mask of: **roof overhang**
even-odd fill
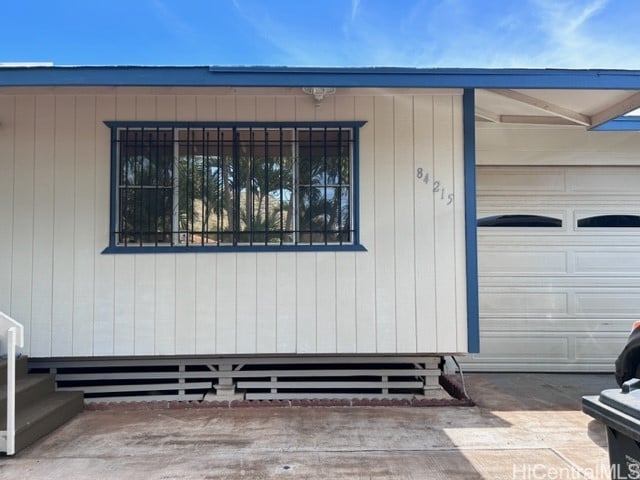
[[[253,87],[316,87],[421,88],[451,88],[476,89],[476,119],[487,122],[562,125],[577,125],[588,129],[599,128],[606,123],[640,107],[640,70],[504,69],[407,68],[385,67],[334,68],[330,67],[282,67],[156,66],[20,66],[0,66],[0,87],[29,86],[126,86]],[[629,122],[624,124],[627,130],[634,129]]]
[[[225,86],[280,87],[291,86],[372,87],[500,88],[621,89],[640,89],[640,70],[578,70],[556,69],[477,69],[431,68],[364,67],[354,68],[310,67],[233,67],[187,66],[0,66],[0,86],[46,86],[50,85],[121,86]]]
[[[561,125],[580,126],[589,129],[618,130],[621,125],[626,130],[632,130],[632,123],[627,121],[610,124],[613,119],[625,119],[624,115],[640,107],[640,92],[632,89],[570,89],[554,88],[538,89],[479,89],[476,93],[476,117],[479,121],[504,124]]]

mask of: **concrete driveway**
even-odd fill
[[[608,453],[602,425],[580,412],[580,396],[616,386],[612,375],[524,374],[476,374],[467,376],[468,389],[478,407],[285,407],[239,408],[235,409],[129,410],[86,411],[66,425],[15,457],[0,459],[0,477],[10,479],[225,479],[338,479],[437,479],[458,480],[486,479],[531,480],[548,479],[609,478]]]

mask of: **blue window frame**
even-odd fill
[[[104,122],[111,130],[111,212],[109,253],[179,251],[362,250],[358,236],[358,151],[359,129],[365,122],[251,122]]]

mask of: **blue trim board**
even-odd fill
[[[307,128],[349,128],[358,129],[365,125],[368,121],[286,121],[284,122],[274,121],[173,121],[105,121],[104,124],[110,128],[219,128],[296,128],[300,129]]]
[[[115,237],[112,232],[116,231],[117,187],[116,187],[118,175],[118,170],[117,153],[114,147],[117,143],[117,130],[114,128],[110,128],[110,147],[111,151],[110,158],[111,165],[110,166],[110,202],[109,206],[110,212],[109,223],[110,227],[109,234],[109,247],[115,247]]]
[[[552,88],[575,89],[640,89],[640,70],[581,70],[559,69],[487,69],[364,67],[356,68],[294,67],[266,67],[170,66],[51,66],[47,67],[0,67],[0,86],[180,86],[298,87],[309,86],[344,87],[373,87],[488,88]]]
[[[465,222],[467,309],[468,353],[478,353],[480,349],[479,328],[478,272],[477,259],[476,195],[475,132],[475,93],[473,89],[465,89],[463,96],[463,141],[465,201]]]
[[[360,132],[360,128],[353,128],[353,152],[352,175],[351,181],[352,183],[352,208],[354,236],[353,240],[356,245],[360,245],[360,238],[359,234],[360,228],[360,219],[359,200],[360,196],[359,187],[360,183],[359,166],[359,152]]]
[[[590,129],[592,131],[640,131],[640,116],[630,115],[628,116],[622,116],[608,121]]]
[[[214,246],[204,246],[195,244],[188,246],[184,245],[178,246],[155,246],[151,245],[145,246],[114,246],[110,245],[101,252],[103,254],[151,254],[174,253],[200,253],[204,252],[219,253],[262,252],[349,252],[368,251],[364,246],[356,244],[333,244],[277,245],[256,245],[236,246],[232,245]]]

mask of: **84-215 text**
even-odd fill
[[[454,193],[450,192],[448,194],[445,187],[440,180],[434,180],[432,184],[432,190],[434,194],[434,197],[439,197],[441,200],[446,202],[446,205],[451,205],[454,200]],[[416,178],[426,185],[429,185],[430,179],[430,174],[424,171],[423,167],[418,167],[416,173]]]

